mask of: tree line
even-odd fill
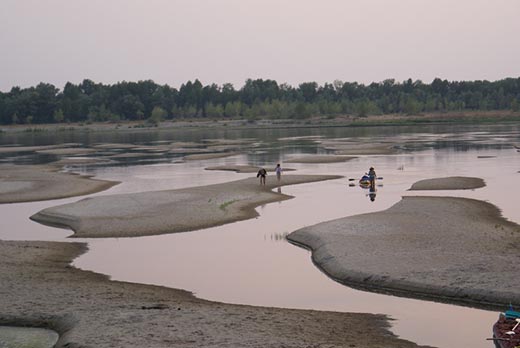
[[[232,84],[216,84],[204,85],[198,80],[185,82],[178,89],[165,85],[160,85],[151,80],[110,84],[96,83],[87,79],[78,84],[67,83],[62,90],[51,84],[43,83],[27,88],[14,87],[7,93],[0,92],[0,124],[38,124],[43,123],[117,121],[124,120],[147,120],[155,122],[166,119],[191,118],[306,118],[312,116],[356,115],[361,117],[371,114],[405,114],[414,115],[426,112],[439,112],[473,110],[520,110],[520,78],[508,78],[497,81],[449,81],[436,78],[429,84],[409,79],[400,83],[390,79],[365,85],[360,83],[335,81],[321,85],[315,82],[304,82],[295,87],[267,79],[248,79],[242,88],[236,90]]]

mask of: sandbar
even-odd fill
[[[325,140],[319,142],[324,149],[328,150],[332,150],[337,155],[384,155],[395,154],[399,152],[395,145],[396,144],[379,143],[375,143],[353,142],[349,140],[334,139],[332,140]]]
[[[462,177],[456,176],[454,177],[437,178],[421,180],[413,184],[409,190],[413,191],[414,190],[464,190],[481,188],[486,186],[484,179],[473,177]]]
[[[233,156],[239,154],[236,152],[222,152],[220,153],[209,153],[193,154],[182,157],[184,158],[182,159],[190,161],[197,160],[204,160],[222,158]]]
[[[56,148],[54,149],[49,149],[39,150],[35,151],[35,152],[43,154],[58,155],[59,156],[70,155],[82,155],[94,153],[98,150],[91,148]]]
[[[7,153],[28,152],[41,151],[51,149],[55,149],[61,147],[61,145],[48,145],[44,146],[0,146],[0,154]]]
[[[2,278],[0,285],[0,325],[37,327],[53,329],[61,335],[55,347],[126,347],[130,348],[153,347],[221,347],[225,348],[238,347],[363,347],[414,348],[416,344],[398,338],[390,332],[388,318],[383,315],[318,311],[232,305],[202,300],[185,291],[150,285],[111,281],[106,276],[70,267],[71,260],[86,251],[86,245],[81,243],[33,242],[14,242],[0,241],[0,271]]]
[[[254,208],[262,204],[289,199],[293,197],[271,191],[275,187],[342,178],[335,175],[284,175],[280,183],[268,175],[267,185],[262,186],[256,177],[220,184],[174,190],[157,191],[94,197],[84,199],[77,202],[44,209],[30,218],[44,224],[72,229],[75,233],[73,237],[97,238],[102,237],[132,237],[182,232],[216,226],[259,216]]]
[[[284,161],[287,163],[302,163],[311,164],[330,163],[334,163],[345,162],[357,158],[355,157],[348,156],[328,155],[311,155],[291,159]]]
[[[231,171],[233,171],[239,173],[256,173],[260,170],[261,166],[245,165],[222,165],[220,166],[214,166],[205,168],[205,170]],[[283,168],[283,172],[290,171],[295,171],[295,169],[287,168]],[[271,169],[273,170],[267,170],[267,166],[264,166],[269,173],[270,171],[274,172],[274,168]]]
[[[510,303],[520,303],[520,279],[515,265],[519,265],[520,226],[503,218],[497,208],[491,204],[473,199],[447,197],[417,197],[409,196],[385,211],[343,218],[301,229],[290,234],[288,240],[311,249],[313,261],[328,275],[339,282],[355,287],[410,297],[424,298],[488,308],[505,308]]]
[[[105,190],[117,184],[117,182],[94,179],[87,176],[78,175],[72,173],[58,172],[58,168],[48,165],[17,165],[1,164],[0,169],[0,203],[11,203],[49,200],[84,195]]]

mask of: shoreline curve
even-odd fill
[[[448,197],[425,197],[407,196],[385,211],[342,218],[300,229],[290,234],[287,238],[290,242],[311,250],[313,262],[326,274],[334,280],[355,288],[407,297],[432,300],[489,309],[502,309],[510,303],[520,303],[520,282],[514,268],[509,266],[520,262],[516,246],[520,245],[520,226],[503,218],[498,208],[489,203],[472,199]]]

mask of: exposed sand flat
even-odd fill
[[[236,152],[241,151],[245,149],[247,145],[243,144],[230,144],[228,145],[211,145],[206,147],[206,151],[217,152],[221,152],[219,153],[226,152],[230,152],[234,151]]]
[[[205,168],[205,170],[229,171],[233,171],[239,173],[257,173],[261,167],[257,166],[247,165],[233,165],[225,166],[227,165],[223,165],[219,166],[214,166]]]
[[[316,141],[323,138],[323,136],[319,135],[312,135],[310,136],[302,136],[284,137],[278,138],[278,141],[294,141],[307,140]]]
[[[317,164],[322,163],[332,163],[345,162],[357,158],[355,157],[346,156],[330,155],[311,155],[291,159],[284,161],[287,163],[306,163],[310,164],[315,163]]]
[[[194,142],[182,142],[178,141],[180,142],[173,142],[169,143],[169,146],[172,148],[188,148],[199,147],[203,146],[202,143]]]
[[[152,157],[154,156],[159,157],[163,155],[163,153],[151,152],[123,152],[125,153],[120,153],[112,155],[106,156],[104,157],[107,158],[112,158],[110,159],[119,158],[133,158],[148,157]]]
[[[258,141],[258,139],[252,138],[232,139],[228,139],[222,138],[220,139],[203,139],[202,142],[214,145],[237,145],[250,144]]]
[[[184,160],[192,161],[193,160],[205,160],[210,159],[223,158],[233,156],[238,154],[240,153],[234,152],[225,152],[223,153],[222,152],[218,153],[193,154],[189,155],[183,157]]]
[[[26,152],[30,152],[39,151],[58,148],[61,147],[58,145],[51,145],[47,146],[0,146],[0,153],[7,153]]]
[[[102,149],[130,149],[134,148],[139,147],[139,145],[124,143],[99,143],[101,144],[96,144],[92,145],[93,148]]]
[[[86,250],[85,244],[76,243],[28,242],[10,242],[0,241],[0,271],[2,278],[0,285],[0,325],[34,326],[52,328],[61,335],[56,347],[125,347],[129,348],[156,347],[184,348],[207,347],[264,347],[268,348],[291,347],[317,347],[412,348],[418,345],[397,338],[388,331],[389,325],[384,315],[342,313],[231,305],[201,300],[184,291],[155,286],[109,281],[105,276],[76,269],[69,266],[70,261]]]
[[[348,141],[343,142],[338,140],[330,140],[319,142],[325,149],[334,151],[335,155],[382,155],[395,154],[399,152],[394,144],[372,143],[364,143]]]
[[[259,205],[291,198],[292,197],[270,191],[278,186],[275,178],[268,177],[266,186],[260,186],[258,178],[250,178],[227,183],[175,190],[135,193],[87,198],[74,203],[44,209],[30,218],[36,221],[51,225],[70,228],[75,232],[74,237],[129,237],[162,234],[194,230],[223,224],[255,217],[258,215],[254,208]],[[285,175],[280,185],[289,185],[341,178],[340,176],[326,175]]]
[[[472,199],[441,197],[405,197],[401,201],[385,211],[344,218],[301,229],[288,235],[289,240],[306,246],[313,250],[312,257],[316,264],[334,279],[353,286],[411,297],[422,297],[460,303],[469,303],[479,306],[496,306],[504,308],[508,303],[520,303],[520,282],[517,266],[520,262],[520,226],[505,220],[496,207],[488,203]]]
[[[50,166],[12,165],[0,165],[0,203],[10,203],[48,200],[83,195],[105,190],[117,184],[116,182],[93,179],[86,176],[82,176],[70,173],[57,172],[57,168]]]
[[[486,186],[484,180],[480,178],[472,177],[447,177],[443,178],[426,179],[419,181],[413,184],[409,190],[461,190],[482,188],[482,187]]]
[[[212,170],[229,171],[233,171],[239,173],[257,173],[262,167],[258,166],[246,165],[224,165],[220,166],[214,166],[205,168],[205,170]],[[287,168],[283,168],[283,172],[290,171],[295,171],[295,169]],[[263,167],[269,172],[273,172],[274,174],[274,167],[270,169],[269,170],[267,166]]]
[[[111,162],[108,158],[104,157],[105,158],[95,157],[66,157],[54,162],[52,162],[51,165],[61,167],[71,165],[92,165]]]
[[[55,155],[80,155],[89,154],[93,153],[97,151],[96,149],[88,148],[58,148],[54,149],[51,149],[37,150],[36,153]]]
[[[142,151],[149,152],[162,153],[167,152],[171,149],[170,148],[169,146],[159,145],[155,145],[157,146],[142,146],[136,147],[131,150],[136,151]]]
[[[351,147],[347,148],[335,149],[334,150],[337,155],[384,155],[395,154],[399,152],[395,147],[391,146],[378,146],[374,147],[364,146],[357,147]]]
[[[174,154],[196,154],[201,153],[205,154],[208,152],[207,148],[202,148],[188,147],[186,148],[175,148],[170,150],[169,153]]]

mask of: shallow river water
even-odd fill
[[[474,347],[488,348],[493,346],[486,338],[491,336],[491,327],[499,313],[470,308],[358,291],[332,281],[313,265],[308,251],[287,243],[285,236],[296,229],[336,218],[383,210],[398,202],[403,195],[418,195],[407,191],[411,184],[421,179],[455,175],[482,177],[488,186],[479,190],[424,192],[419,194],[470,197],[487,201],[498,206],[506,218],[520,224],[520,212],[515,206],[520,189],[514,185],[506,185],[520,175],[520,155],[510,144],[519,142],[518,131],[509,126],[491,131],[476,129],[455,134],[448,132],[408,132],[403,140],[411,150],[399,155],[365,156],[345,163],[323,164],[283,164],[285,160],[303,151],[304,146],[277,145],[256,154],[240,155],[223,159],[180,163],[171,160],[156,164],[75,168],[80,172],[87,172],[101,178],[123,181],[118,185],[97,195],[180,188],[237,180],[252,175],[203,170],[207,166],[224,164],[273,163],[280,161],[284,167],[297,169],[298,174],[339,174],[346,178],[316,183],[282,187],[281,192],[296,197],[290,200],[257,207],[260,217],[222,226],[186,233],[137,238],[89,239],[89,251],[74,261],[76,267],[109,275],[112,279],[160,285],[189,290],[199,297],[222,302],[281,307],[356,312],[384,313],[392,317],[392,331],[404,339],[441,348]],[[70,199],[0,206],[0,216],[7,225],[0,234],[1,239],[63,240],[70,232],[37,224],[28,220],[29,216],[46,207],[76,201],[78,197]],[[348,178],[357,178],[373,165],[382,179],[374,202],[370,200],[366,190],[356,186],[350,188]]]

